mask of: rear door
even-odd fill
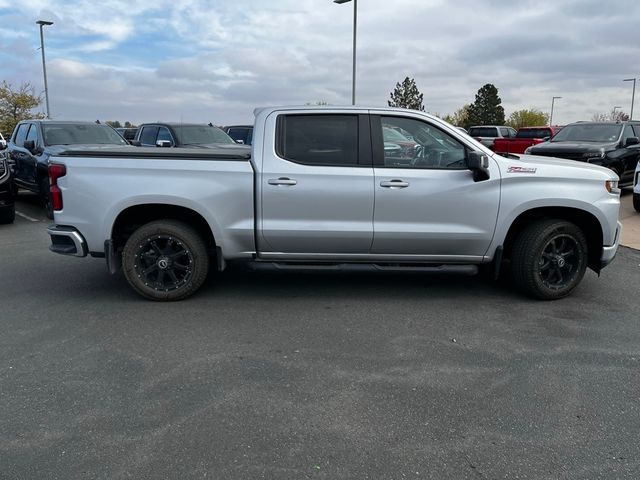
[[[342,255],[367,254],[371,247],[373,235],[373,176],[368,116],[338,111],[319,112],[313,111],[306,113],[288,113],[276,112],[267,117],[264,134],[266,139],[277,139],[263,142],[262,167],[260,175],[261,206],[258,246],[262,256],[284,258],[316,258],[325,259]]]
[[[476,261],[485,255],[493,236],[497,219],[500,194],[500,174],[494,160],[490,158],[490,180],[475,182],[472,173],[466,166],[466,156],[471,149],[462,139],[423,117],[382,113],[371,117],[375,182],[374,240],[371,253],[388,256],[421,256],[426,261]],[[397,143],[401,148],[392,149],[388,142],[384,142],[382,132],[386,127],[403,133],[405,141]]]

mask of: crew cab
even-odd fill
[[[640,157],[640,122],[633,122],[578,122],[566,126],[549,141],[526,149],[526,154],[548,156],[576,160],[606,167],[615,172],[620,177],[620,187],[633,185],[634,173]]]
[[[48,228],[52,251],[65,255],[105,257],[110,273],[121,268],[132,289],[151,300],[180,300],[199,290],[210,270],[223,271],[229,263],[243,263],[255,268],[329,268],[476,273],[480,268],[496,277],[507,259],[516,287],[539,299],[556,299],[568,295],[579,283],[588,267],[598,272],[615,258],[620,234],[618,177],[608,168],[557,159],[524,156],[504,159],[444,121],[423,112],[392,108],[314,107],[267,107],[256,111],[253,148],[169,149],[143,148],[95,152],[74,150],[59,152],[49,166],[51,193],[55,210],[55,224]],[[388,130],[401,133],[396,145]]]
[[[50,157],[61,151],[80,146],[85,150],[89,148],[95,149],[118,146],[128,146],[127,142],[111,127],[107,125],[89,122],[38,120],[27,120],[18,123],[14,130],[8,146],[7,153],[9,163],[13,165],[15,186],[37,193],[40,197],[49,218],[53,218],[53,212],[49,194],[48,166]]]
[[[517,130],[515,137],[503,138],[496,138],[492,148],[496,152],[502,154],[523,154],[525,150],[529,147],[546,141],[555,135],[559,131],[558,127],[545,126],[541,127],[523,127]]]
[[[468,134],[483,145],[489,148],[493,148],[496,139],[505,138],[514,138],[517,132],[514,128],[506,126],[498,126],[485,125],[481,126],[471,126],[469,129]]]

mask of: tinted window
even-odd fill
[[[158,134],[156,139],[156,143],[158,141],[170,141],[172,146],[174,145],[173,138],[169,130],[165,127],[159,127]]]
[[[234,128],[230,128],[228,132],[229,136],[236,141],[241,139],[245,144],[249,145],[251,142],[252,133],[252,129],[243,127],[241,128],[238,127]]]
[[[453,169],[466,168],[466,148],[455,139],[435,126],[416,119],[400,117],[382,117],[382,136],[384,143],[384,166],[398,168],[433,168],[438,169],[449,168]]]
[[[584,123],[582,124],[573,124],[565,127],[552,138],[552,142],[570,141],[585,142],[597,142],[601,143],[608,142],[615,142],[619,139],[622,128],[620,124],[598,124]]]
[[[635,136],[634,132],[631,126],[632,125],[626,125],[623,132],[622,143],[623,147],[625,145],[627,138],[630,138]]]
[[[156,139],[158,131],[158,127],[150,126],[146,126],[142,128],[139,140],[142,145],[155,146]]]
[[[107,125],[95,124],[66,124],[46,123],[42,125],[44,137],[44,141],[46,145],[63,145],[96,144],[127,145],[127,144],[117,132]]]
[[[473,137],[497,137],[497,129],[494,127],[471,127],[469,130],[469,135]]]
[[[543,128],[539,129],[531,128],[527,128],[529,129],[519,130],[516,136],[518,138],[537,138],[535,139],[543,138],[551,136],[551,130]]]
[[[296,115],[280,116],[278,122],[278,153],[281,157],[299,163],[310,165],[323,165],[354,166],[358,164],[358,117],[354,115],[339,115],[318,114],[314,115]]]
[[[177,126],[172,126],[178,138],[180,144],[185,145],[196,145],[219,144],[232,144],[236,142],[233,139],[223,131],[215,126],[201,125],[181,125]]]
[[[31,124],[31,126],[28,131],[27,137],[26,137],[25,141],[33,141],[37,146],[38,142],[38,128],[36,124]]]
[[[24,141],[25,141],[30,124],[26,123],[24,123],[19,125],[14,135],[14,139],[13,140],[15,145],[21,147],[25,146],[24,145]]]

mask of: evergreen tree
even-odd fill
[[[477,93],[474,102],[470,108],[469,115],[470,125],[504,125],[505,121],[505,116],[504,109],[501,105],[501,100],[498,94],[498,89],[492,84],[487,84],[480,88]]]
[[[387,104],[391,107],[395,107],[411,109],[422,111],[424,111],[423,98],[423,94],[420,93],[413,78],[406,77],[402,83],[397,83],[394,91],[390,93],[390,99]]]

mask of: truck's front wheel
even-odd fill
[[[563,220],[553,219],[547,219],[534,222],[522,231],[515,241],[512,252],[512,273],[516,286],[526,293],[536,298],[547,300],[559,299],[566,296],[579,284],[583,277],[587,266],[587,241],[582,231],[574,224]]]
[[[155,301],[173,301],[187,298],[200,288],[207,276],[209,268],[209,257],[206,245],[201,236],[191,227],[181,222],[170,220],[162,220],[149,223],[140,227],[130,236],[125,245],[122,258],[123,271],[128,282],[142,296]]]

